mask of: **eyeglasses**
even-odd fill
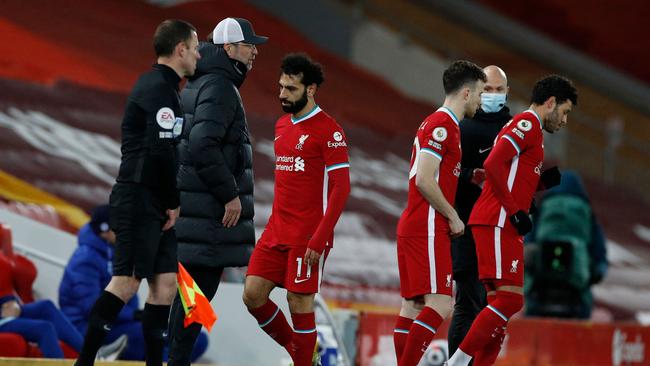
[[[239,45],[248,47],[252,50],[256,50],[256,45],[247,43],[239,42],[235,43],[232,44]]]

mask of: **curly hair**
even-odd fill
[[[538,81],[536,83],[533,89],[530,103],[540,105],[553,96],[556,98],[556,103],[561,104],[568,100],[572,102],[574,106],[578,104],[578,96],[576,88],[568,78],[558,75],[549,75]]]
[[[280,69],[282,74],[301,76],[301,81],[303,85],[307,86],[315,84],[319,87],[324,81],[324,76],[321,64],[315,62],[307,55],[303,53],[292,53],[287,55],[286,55],[282,61]]]

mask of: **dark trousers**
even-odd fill
[[[470,328],[475,318],[482,309],[487,306],[486,293],[483,283],[479,280],[477,271],[460,271],[453,276],[456,283],[456,294],[453,315],[448,332],[448,347],[450,356],[457,350]]]
[[[197,323],[192,323],[188,327],[184,327],[184,319],[185,315],[179,295],[177,294],[172,305],[170,317],[169,328],[170,341],[169,350],[168,366],[183,366],[190,365],[192,351],[196,340],[199,335],[202,325]],[[208,300],[212,300],[216,293],[220,282],[223,271],[223,267],[207,267],[195,266],[182,264],[197,284]]]

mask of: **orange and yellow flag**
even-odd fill
[[[185,314],[184,327],[188,327],[191,323],[195,322],[204,325],[209,332],[217,319],[217,317],[208,300],[180,262],[179,261],[178,266],[177,280],[179,293]]]

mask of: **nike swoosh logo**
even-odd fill
[[[479,149],[479,154],[485,153],[486,152],[492,149],[492,147],[488,147],[490,148],[483,149]]]
[[[300,280],[296,278],[295,280],[294,278],[294,283],[296,283],[296,284],[304,282],[309,280],[309,278],[302,279]]]
[[[276,137],[275,136],[274,141],[275,141],[281,137],[281,135]]]

